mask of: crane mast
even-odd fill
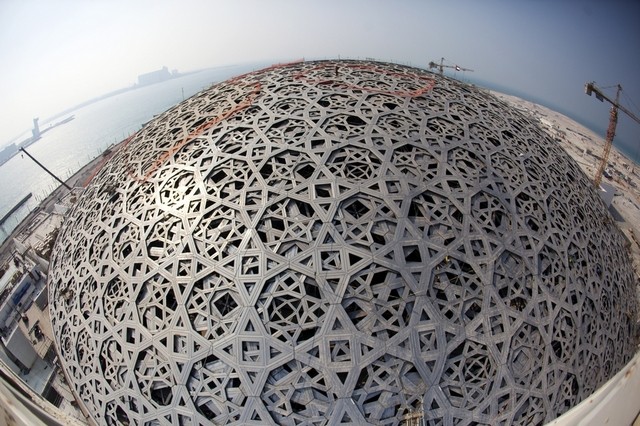
[[[599,187],[601,182],[603,173],[608,162],[608,158],[610,153],[616,129],[618,117],[618,104],[621,87],[619,84],[617,87],[615,102],[611,105],[609,124],[606,133],[605,145],[601,161],[596,173],[594,181],[595,186]]]
[[[622,111],[634,120],[640,124],[640,119],[627,109],[619,104],[620,95],[622,91],[622,88],[620,84],[617,85],[615,100],[612,100],[605,95],[595,84],[595,82],[585,83],[585,93],[590,96],[594,92],[597,100],[603,101],[605,100],[611,104],[610,117],[605,140],[605,145],[600,163],[597,169],[594,179],[594,185],[598,188],[601,182],[603,173],[607,164],[609,155],[615,135],[618,116],[618,110]]]

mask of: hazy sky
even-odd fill
[[[622,83],[625,95],[621,102],[640,116],[640,8],[640,1],[560,0],[456,0],[448,1],[302,0],[208,1],[184,0],[66,0],[0,0],[0,146],[31,126],[32,117],[45,118],[92,97],[136,83],[137,75],[164,67],[182,71],[247,62],[292,60],[298,58],[371,57],[426,67],[428,62],[444,57],[451,63],[476,70],[464,77],[497,84],[510,90],[533,95],[544,103],[570,113],[585,124],[607,128],[609,106],[584,95],[583,84],[594,79],[600,87]],[[640,125],[621,114],[617,136],[640,151]]]

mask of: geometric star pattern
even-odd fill
[[[588,396],[630,360],[636,345],[636,284],[624,240],[592,186],[575,162],[530,118],[476,87],[412,67],[365,61],[317,61],[275,66],[216,84],[159,115],[125,143],[93,179],[66,218],[54,250],[49,276],[51,315],[62,365],[81,404],[98,424],[361,424],[398,425],[414,412],[421,412],[427,424],[538,424],[552,420]]]

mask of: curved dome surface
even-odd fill
[[[61,361],[79,399],[97,423],[218,424],[398,424],[413,415],[422,415],[431,424],[534,424],[553,419],[583,399],[616,372],[635,352],[636,284],[624,242],[588,179],[571,159],[534,121],[476,87],[407,66],[359,61],[321,61],[266,68],[213,86],[156,117],[124,145],[93,179],[67,217],[55,246],[49,275],[51,315]]]

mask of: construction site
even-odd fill
[[[474,71],[442,60],[428,62],[428,70],[381,62],[347,60],[283,63],[222,82],[176,105],[100,156],[56,189],[2,246],[0,293],[2,379],[0,387],[1,414],[7,424],[461,424],[631,424],[638,421],[640,260],[640,169],[613,146],[619,112],[640,121],[620,100],[620,85],[612,97],[593,82],[585,84],[586,101],[601,100],[610,106],[607,134],[599,135],[559,113],[531,102],[463,83],[445,73]]]

